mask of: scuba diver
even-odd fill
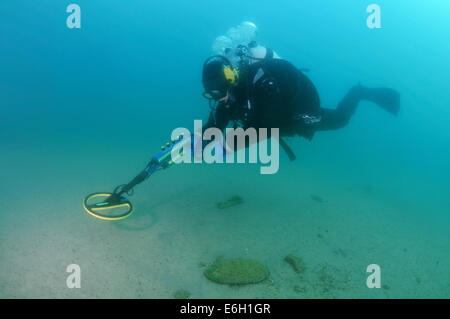
[[[250,128],[279,128],[280,136],[279,142],[291,160],[295,160],[295,155],[281,136],[288,136],[299,135],[311,141],[316,131],[335,130],[345,127],[355,112],[360,101],[371,101],[393,115],[397,115],[400,105],[400,97],[397,91],[387,88],[369,88],[359,84],[351,88],[335,109],[322,108],[317,90],[309,78],[305,75],[306,69],[298,69],[287,61],[282,59],[272,50],[259,45],[255,40],[258,32],[256,25],[251,22],[243,22],[239,26],[229,29],[226,36],[218,36],[213,44],[214,55],[206,60],[203,67],[202,81],[205,90],[203,96],[209,100],[211,111],[208,122],[203,126],[203,131],[211,127],[215,127],[221,130],[225,129],[229,122],[233,122],[235,127]]]
[[[281,59],[276,59],[272,56],[257,58],[258,62],[249,62],[256,58],[246,55],[248,51],[239,48],[237,54],[241,56],[239,67],[235,67],[227,57],[220,55],[211,56],[204,62],[202,80],[205,91],[202,95],[210,101],[211,111],[208,122],[204,125],[203,130],[211,127],[215,127],[221,130],[225,129],[229,122],[234,122],[234,127],[251,128],[279,128],[280,138],[279,142],[291,160],[295,160],[295,155],[281,137],[298,135],[311,140],[317,131],[336,130],[346,126],[358,107],[359,102],[364,100],[372,102],[393,115],[397,115],[400,107],[400,97],[398,92],[389,88],[369,88],[359,84],[350,89],[335,109],[330,109],[321,107],[319,95],[314,85],[304,72],[285,60]]]
[[[228,33],[228,37],[222,36],[217,38],[213,46],[214,55],[208,58],[203,65],[202,82],[205,90],[203,96],[208,99],[211,110],[208,122],[202,127],[202,131],[213,127],[223,131],[231,121],[235,128],[279,128],[279,144],[285,151],[291,160],[295,160],[295,155],[282,137],[298,135],[311,141],[316,132],[343,128],[347,125],[361,101],[370,101],[393,115],[397,115],[400,107],[400,94],[391,88],[369,88],[359,84],[350,89],[335,109],[322,108],[317,90],[312,82],[305,74],[303,69],[299,69],[289,62],[281,58],[272,50],[258,44],[255,40],[256,26],[249,22],[245,22],[237,28],[232,28]],[[141,172],[127,184],[117,186],[112,193],[103,192],[89,194],[82,203],[86,211],[93,216],[105,220],[120,220],[130,216],[133,210],[132,204],[124,195],[131,195],[135,186],[143,182],[154,173],[170,166],[183,154],[184,146],[190,145],[191,150],[195,147],[198,136],[195,131],[193,139],[181,135],[164,145]]]

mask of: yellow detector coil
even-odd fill
[[[87,213],[95,217],[103,220],[114,221],[125,219],[131,215],[133,211],[133,207],[129,200],[124,197],[120,196],[113,196],[116,194],[108,193],[94,193],[87,196],[83,201],[83,206]]]

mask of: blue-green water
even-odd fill
[[[103,298],[108,297],[171,298],[177,289],[190,290],[192,298],[450,298],[450,199],[449,105],[450,43],[448,39],[450,4],[446,0],[422,2],[376,0],[381,8],[382,29],[368,29],[366,23],[368,1],[190,1],[75,1],[81,8],[81,30],[66,27],[68,1],[0,1],[0,298]],[[401,92],[402,108],[396,119],[370,103],[362,103],[348,126],[340,130],[318,133],[310,143],[297,137],[287,140],[299,158],[293,163],[281,151],[279,172],[274,175],[259,175],[259,165],[180,165],[159,173],[137,188],[132,200],[136,210],[130,218],[120,222],[99,221],[85,213],[80,202],[86,194],[97,191],[112,191],[114,186],[127,182],[142,168],[177,126],[192,128],[194,119],[206,120],[210,109],[202,96],[201,69],[215,38],[246,19],[257,23],[260,41],[299,67],[312,69],[308,74],[318,88],[323,106],[334,108],[350,87],[360,81],[369,86],[390,86]],[[220,286],[205,278],[202,267],[220,256],[253,258],[269,266],[271,276],[264,283],[239,287]],[[77,263],[82,269],[81,290],[66,287],[66,265]],[[368,264],[380,264],[382,288],[368,289],[366,284]],[[302,258],[308,270],[299,277],[283,259],[290,252]],[[219,211],[214,204],[237,194],[245,200],[243,205]]]

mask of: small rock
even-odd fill
[[[323,203],[324,201],[325,200],[321,197],[317,195],[311,194],[310,196],[312,200],[317,201],[315,202]]]
[[[183,289],[179,289],[181,290],[177,290],[174,295],[175,299],[188,299],[190,296],[190,292],[187,291]]]
[[[307,269],[302,259],[302,258],[296,256],[292,254],[288,254],[284,259],[287,263],[291,265],[295,272],[296,272],[299,274],[303,274],[306,270]]]
[[[244,203],[244,200],[238,195],[234,195],[226,201],[224,202],[220,202],[216,203],[217,208],[222,209],[224,209],[239,205]]]

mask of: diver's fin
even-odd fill
[[[398,114],[400,107],[400,93],[395,90],[388,88],[371,88],[367,90],[367,94],[366,99],[378,105],[385,110],[394,115]]]
[[[296,156],[292,150],[289,146],[284,140],[282,137],[279,137],[279,143],[288,156],[290,161],[294,161],[296,158]]]

